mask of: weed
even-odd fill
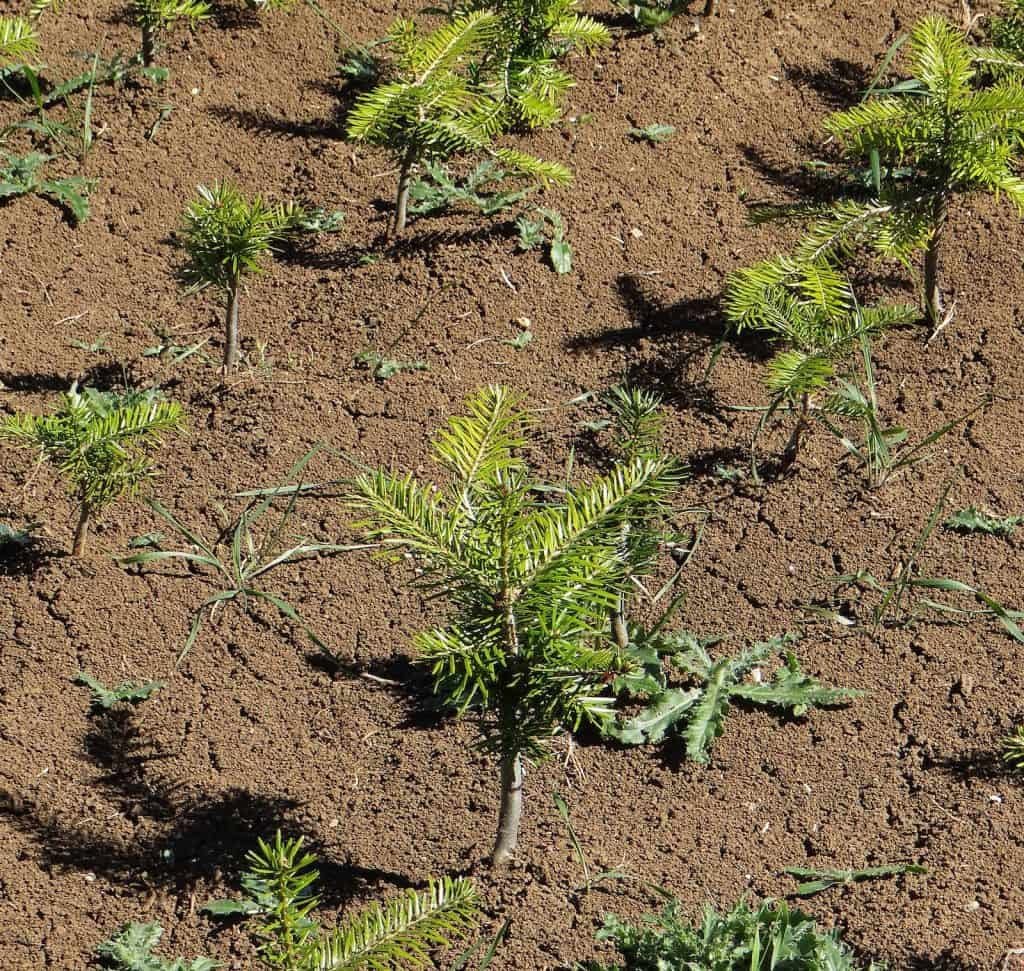
[[[959,581],[942,577],[922,576],[918,572],[920,558],[935,529],[940,522],[952,484],[951,479],[943,489],[924,526],[917,536],[907,556],[902,559],[889,574],[893,578],[890,585],[884,584],[869,572],[862,570],[855,573],[832,577],[829,582],[833,585],[833,605],[842,589],[849,587],[878,594],[879,600],[871,612],[875,631],[886,622],[902,626],[913,623],[923,611],[928,610],[949,616],[970,617],[978,616],[995,617],[1014,640],[1024,644],[1024,634],[1016,622],[1023,614],[1009,610],[982,591]],[[969,595],[983,605],[981,609],[963,609],[924,596],[912,604],[908,603],[912,594],[919,591],[936,591]],[[842,616],[833,609],[811,608],[812,612],[837,619]]]
[[[36,541],[33,531],[37,524],[31,522],[19,530],[5,523],[0,523],[0,560],[13,556],[30,548]]]
[[[588,894],[596,886],[604,881],[629,879],[629,875],[623,871],[613,870],[592,873],[588,859],[571,822],[568,806],[563,797],[556,790],[552,795],[556,808],[566,828],[577,861],[581,868],[583,876],[583,883],[574,888],[574,892],[581,892]]]
[[[409,209],[410,215],[427,216],[440,214],[460,204],[467,205],[477,210],[485,217],[491,217],[509,211],[524,198],[534,191],[534,185],[518,189],[499,189],[509,174],[497,165],[494,160],[488,159],[479,164],[462,180],[456,180],[445,166],[436,162],[425,162],[424,167],[424,177],[412,182],[409,197],[412,203]]]
[[[590,961],[582,966],[585,971],[659,971],[670,968],[698,971],[812,971],[856,971],[853,952],[840,940],[836,931],[821,931],[811,917],[780,902],[767,900],[754,910],[744,901],[722,916],[707,905],[700,923],[693,925],[680,916],[680,902],[662,890],[667,902],[660,915],[645,915],[640,926],[630,924],[613,915],[607,915],[597,940],[612,942],[624,962],[611,965]],[[883,971],[872,963],[866,971]]]
[[[243,275],[262,272],[261,261],[286,239],[305,233],[335,231],[341,227],[341,213],[327,214],[320,210],[308,210],[295,203],[271,204],[258,195],[248,201],[234,185],[222,181],[211,188],[198,186],[198,199],[189,204],[184,217],[184,248],[189,260],[180,273],[191,294],[212,286],[224,292],[226,299],[225,332],[223,367],[225,373],[238,363],[238,310]]]
[[[429,370],[426,362],[421,360],[407,361],[402,361],[386,357],[375,350],[364,350],[356,355],[354,359],[356,365],[369,371],[374,379],[384,381],[403,371],[412,371]]]
[[[906,863],[897,863],[852,870],[788,867],[782,872],[798,878],[811,878],[808,882],[800,883],[792,893],[797,896],[810,896],[837,886],[848,886],[857,882],[905,874],[922,875],[928,872],[924,866]]]
[[[148,506],[191,546],[184,550],[147,549],[118,559],[122,565],[140,565],[176,560],[210,569],[219,588],[200,604],[193,613],[188,635],[178,658],[179,665],[195,642],[204,624],[219,606],[236,600],[247,614],[251,609],[250,600],[269,603],[283,617],[299,626],[314,644],[330,657],[334,656],[294,607],[282,597],[263,588],[262,578],[279,567],[322,555],[364,549],[362,545],[350,546],[312,542],[302,536],[290,542],[284,542],[285,531],[293,515],[301,488],[288,488],[315,453],[310,451],[291,469],[285,482],[279,487],[261,491],[261,497],[253,498],[235,518],[229,521],[213,541],[207,541],[156,501],[148,500]],[[288,500],[275,522],[264,527],[260,536],[257,530],[264,520],[275,515],[274,501],[287,493]]]
[[[172,961],[151,953],[159,944],[163,931],[159,923],[148,923],[130,922],[116,935],[100,945],[96,951],[105,964],[121,971],[214,971],[222,965],[210,959],[201,957],[188,961],[183,957]]]
[[[75,225],[89,216],[88,197],[96,184],[95,180],[77,176],[52,179],[43,178],[39,170],[56,156],[32,152],[20,157],[3,152],[4,163],[0,168],[0,199],[35,194],[49,198],[68,211]]]
[[[424,968],[430,966],[429,950],[462,937],[475,925],[478,907],[473,883],[461,878],[430,881],[427,891],[409,890],[383,906],[376,904],[359,916],[350,918],[334,931],[324,932],[311,915],[320,902],[312,889],[319,876],[314,855],[303,851],[303,838],[283,839],[279,831],[272,842],[259,839],[257,849],[249,852],[246,859],[250,869],[240,880],[247,896],[239,900],[213,900],[200,909],[215,916],[243,915],[254,921],[259,954],[265,966],[286,971],[310,971],[329,968],[333,971],[355,971],[360,968]]]
[[[634,141],[645,141],[652,145],[657,145],[666,142],[672,138],[676,131],[675,126],[653,123],[642,128],[632,127],[626,132]]]
[[[616,6],[624,13],[631,18],[637,27],[641,30],[652,32],[657,32],[688,6],[690,0],[614,0]]]
[[[1014,515],[1003,517],[999,517],[989,512],[980,511],[973,504],[958,511],[944,521],[944,526],[951,530],[964,533],[981,533],[1005,538],[1011,536],[1017,526],[1024,522],[1024,516]]]
[[[552,268],[559,274],[568,274],[572,271],[573,253],[571,246],[565,237],[564,221],[560,213],[548,208],[539,207],[530,215],[523,215],[518,218],[516,224],[519,233],[518,248],[522,251],[530,251],[545,245]]]
[[[675,489],[680,475],[670,460],[641,458],[620,464],[588,485],[542,490],[518,452],[524,446],[529,417],[512,392],[492,386],[469,398],[466,415],[454,418],[434,440],[433,454],[452,481],[445,492],[408,476],[379,470],[356,477],[349,502],[366,516],[361,526],[395,561],[411,555],[417,565],[417,586],[447,594],[456,614],[451,625],[417,635],[418,650],[433,670],[437,692],[460,713],[476,711],[484,745],[497,756],[500,766],[501,809],[492,862],[497,865],[509,862],[517,844],[522,802],[524,758],[541,758],[551,735],[597,718],[608,702],[593,695],[616,658],[603,644],[610,612],[616,609],[630,573],[641,572],[644,565],[629,558],[647,550],[620,547],[623,525],[661,507]]]
[[[69,490],[79,503],[79,515],[72,552],[76,556],[83,555],[86,549],[89,525],[97,513],[120,497],[135,495],[143,483],[156,473],[146,454],[160,445],[162,433],[182,429],[183,418],[180,406],[165,399],[156,391],[101,392],[91,388],[78,389],[74,384],[54,414],[47,416],[16,415],[0,422],[0,439],[37,450],[41,462],[52,464],[66,481]]]
[[[810,709],[843,705],[863,695],[852,689],[828,687],[803,671],[795,655],[789,648],[797,636],[788,634],[755,644],[736,655],[714,659],[707,650],[717,639],[700,639],[686,632],[665,634],[658,631],[636,637],[627,652],[628,666],[612,682],[612,692],[621,697],[647,699],[642,711],[626,720],[609,718],[602,727],[603,734],[625,745],[657,744],[673,731],[683,731],[688,759],[701,763],[709,763],[711,747],[724,731],[725,718],[732,702],[736,699],[803,717]],[[665,661],[686,676],[693,687],[670,687]],[[785,659],[768,681],[761,677],[762,668],[771,657],[780,655]]]
[[[92,341],[84,341],[73,339],[68,341],[69,346],[79,349],[88,353],[97,354],[109,354],[110,350],[105,340],[109,336],[108,332],[100,335]]]
[[[88,687],[91,693],[90,707],[93,713],[109,712],[113,708],[119,705],[135,706],[150,698],[154,693],[164,687],[164,682],[157,681],[145,683],[123,682],[113,687],[108,687],[83,670],[75,677],[75,683]]]

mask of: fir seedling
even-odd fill
[[[257,490],[241,512],[227,522],[213,541],[207,540],[154,499],[147,503],[189,546],[181,551],[160,549],[161,539],[155,537],[149,547],[118,560],[124,566],[179,561],[208,569],[213,576],[192,572],[188,575],[206,579],[216,588],[193,612],[188,635],[178,658],[179,666],[195,642],[204,625],[219,607],[236,601],[247,614],[256,602],[268,603],[285,619],[297,625],[328,658],[336,658],[295,608],[280,595],[264,588],[264,576],[280,567],[323,555],[366,549],[364,545],[346,546],[329,543],[312,542],[304,536],[284,540],[303,487],[294,483],[314,454],[315,450],[302,458],[290,471],[284,483],[273,488]],[[275,501],[287,497],[278,516]]]
[[[303,838],[284,839],[279,831],[273,841],[258,840],[258,848],[247,855],[249,870],[240,882],[248,895],[240,900],[210,901],[201,909],[215,916],[243,915],[251,918],[261,960],[267,968],[293,971],[379,969],[406,969],[412,971],[433,966],[428,952],[464,937],[476,924],[478,908],[475,887],[463,878],[431,880],[426,891],[409,890],[384,905],[376,905],[330,932],[323,931],[312,915],[319,903],[313,888],[319,876],[314,855],[303,851]]]
[[[90,710],[95,714],[107,712],[119,705],[134,707],[149,699],[153,694],[165,686],[164,682],[156,681],[146,683],[124,682],[110,688],[84,671],[80,671],[76,676],[75,683],[89,688],[91,693]]]
[[[499,22],[494,15],[482,10],[460,15],[435,31],[424,36],[411,21],[397,20],[389,35],[394,58],[391,79],[358,97],[348,117],[347,134],[352,140],[382,147],[396,158],[399,168],[395,207],[390,229],[392,237],[401,234],[406,227],[409,195],[416,168],[429,161],[443,161],[457,155],[489,155],[514,174],[545,184],[567,184],[572,174],[562,165],[543,161],[515,150],[495,148],[492,141],[508,127],[508,112],[501,98],[490,93],[472,79],[465,67],[470,59],[483,56],[494,44]]]
[[[1006,538],[1012,535],[1017,526],[1024,523],[1024,516],[1016,515],[1002,517],[977,509],[973,504],[960,510],[945,520],[944,525],[947,529],[964,533],[979,533]]]
[[[1024,181],[1014,171],[1024,131],[1024,86],[1015,72],[980,90],[975,84],[979,52],[970,46],[963,32],[941,17],[927,16],[910,32],[911,78],[886,91],[877,91],[853,108],[827,117],[824,130],[841,143],[856,164],[872,166],[874,198],[847,198],[823,207],[816,204],[761,208],[754,219],[803,216],[814,220],[796,255],[814,261],[830,255],[849,256],[865,245],[883,256],[906,261],[916,251],[924,251],[924,301],[929,321],[938,328],[944,319],[940,268],[949,210],[954,200],[974,191],[987,191],[1006,198],[1024,211]],[[898,169],[909,170],[899,179],[892,174]]]
[[[36,194],[50,199],[67,210],[76,225],[89,216],[88,197],[95,186],[95,180],[77,176],[54,179],[44,178],[40,170],[44,165],[56,157],[33,152],[20,156],[3,153],[4,162],[0,167],[0,199]]]
[[[156,50],[156,41],[158,33],[168,29],[176,23],[183,21],[193,30],[201,21],[211,18],[212,14],[210,4],[202,0],[132,0],[131,11],[134,22],[141,31],[141,57],[144,66],[149,67],[153,66]]]
[[[868,339],[889,327],[912,321],[915,310],[907,306],[860,307],[846,278],[828,263],[799,263],[780,256],[731,274],[723,296],[723,311],[733,331],[739,335],[749,330],[763,335],[779,349],[768,364],[765,380],[771,398],[756,428],[751,442],[751,465],[754,482],[758,481],[756,443],[774,414],[783,408],[796,412],[796,423],[780,460],[784,470],[796,462],[802,440],[815,418],[822,418],[830,412],[837,383],[836,365]]]
[[[22,16],[0,16],[0,78],[20,70],[27,59],[37,54],[39,49],[38,36],[34,25],[30,19]]]
[[[603,928],[597,933],[598,940],[612,943],[623,961],[612,965],[591,961],[581,966],[586,971],[652,971],[669,968],[690,971],[845,971],[860,971],[852,951],[841,942],[836,931],[821,931],[811,917],[780,902],[767,900],[754,910],[744,900],[724,915],[706,905],[701,922],[692,924],[682,916],[680,902],[665,891],[660,891],[668,901],[660,915],[645,915],[640,926],[631,925],[614,915],[606,915]],[[864,971],[884,971],[872,962]]]
[[[184,247],[189,261],[182,270],[182,277],[193,293],[212,286],[222,291],[226,297],[223,369],[225,373],[237,364],[239,353],[238,321],[240,296],[244,276],[261,272],[263,260],[288,238],[307,232],[334,231],[340,227],[342,216],[338,213],[328,215],[320,210],[309,211],[294,203],[269,203],[259,194],[248,200],[232,183],[220,182],[212,187],[198,186],[198,199],[189,204],[184,217]]]
[[[120,971],[214,971],[222,966],[219,962],[201,957],[188,961],[184,957],[172,961],[153,954],[153,950],[158,946],[163,933],[162,927],[157,923],[130,922],[116,935],[100,945],[96,950],[103,965]]]
[[[896,863],[851,870],[789,867],[782,871],[788,875],[807,880],[795,888],[793,895],[807,897],[839,886],[846,887],[858,882],[900,875],[922,875],[928,872],[924,866],[907,863]]]
[[[551,736],[597,718],[608,702],[595,697],[616,656],[607,646],[608,619],[633,572],[641,572],[644,565],[628,561],[635,548],[621,548],[622,524],[648,516],[668,500],[680,478],[671,460],[642,458],[618,464],[589,484],[550,491],[541,488],[519,453],[525,444],[529,417],[516,397],[504,388],[490,387],[469,398],[466,415],[452,419],[435,440],[433,452],[450,483],[444,490],[406,475],[381,470],[356,477],[350,503],[365,516],[361,526],[398,562],[408,553],[417,562],[417,584],[447,597],[455,611],[450,625],[417,635],[419,653],[434,673],[437,692],[460,713],[475,712],[485,747],[495,754],[500,766],[501,808],[492,861],[496,866],[509,862],[516,848],[522,807],[524,760],[543,757]]]
[[[493,38],[475,72],[509,113],[508,123],[537,127],[553,124],[560,116],[560,102],[566,91],[574,85],[574,79],[557,64],[572,49],[588,52],[610,44],[610,30],[593,18],[577,12],[578,0],[472,0],[468,8],[477,11],[493,11],[496,18]]]
[[[1003,760],[1012,771],[1024,774],[1024,725],[1020,725],[1004,738],[1002,756]]]
[[[183,418],[180,406],[151,391],[105,392],[74,386],[62,398],[61,405],[54,414],[46,416],[17,415],[0,422],[0,438],[37,451],[41,461],[54,466],[79,504],[79,513],[72,551],[73,556],[85,555],[90,524],[101,510],[123,496],[132,496],[156,473],[148,455],[160,445],[163,433],[182,429]]]
[[[627,653],[630,664],[612,682],[613,693],[627,700],[644,699],[644,709],[627,719],[608,719],[601,729],[606,736],[625,745],[657,744],[676,731],[685,739],[687,758],[707,765],[713,744],[724,732],[725,720],[732,703],[737,699],[802,718],[812,709],[845,705],[863,694],[853,689],[828,687],[804,672],[790,646],[797,636],[788,634],[755,644],[734,655],[714,659],[707,650],[716,639],[700,639],[686,632],[664,634],[656,632],[635,638]],[[753,671],[760,671],[774,657],[781,655],[784,661],[769,678],[746,679]],[[671,686],[665,667],[666,662],[685,677],[689,686]]]

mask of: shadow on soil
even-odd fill
[[[8,391],[19,393],[57,393],[67,391],[75,381],[82,387],[88,386],[101,390],[111,390],[128,387],[134,383],[131,369],[120,362],[111,361],[97,364],[82,370],[77,375],[69,373],[64,374],[37,372],[22,373],[0,372],[0,387]]]

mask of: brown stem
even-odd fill
[[[151,25],[142,25],[141,29],[142,35],[142,42],[141,53],[144,66],[149,67],[153,65],[155,56],[155,37],[156,33],[155,28]]]
[[[401,164],[396,199],[395,211],[391,231],[391,236],[396,237],[402,233],[406,226],[409,194],[412,178],[412,170],[414,162],[414,157],[411,150],[406,152]]]
[[[238,358],[238,314],[239,282],[236,278],[230,285],[227,292],[227,304],[225,322],[225,340],[223,368],[226,373],[236,365]]]
[[[704,13],[705,16],[713,16],[718,14],[718,0],[706,0],[706,3]]]
[[[924,271],[925,304],[927,317],[930,323],[937,327],[941,322],[943,314],[943,305],[939,278],[941,245],[948,214],[948,205],[945,196],[940,196],[936,201],[933,213],[933,232],[926,249]]]
[[[85,554],[88,542],[91,508],[87,502],[83,501],[80,506],[78,520],[74,536],[72,551],[72,556],[79,557]]]
[[[624,613],[624,598],[620,595],[618,607],[611,614],[611,627],[612,637],[619,651],[625,651],[629,645],[629,635]]]
[[[491,856],[491,864],[495,867],[504,866],[511,862],[517,846],[522,807],[523,768],[521,755],[517,752],[513,754],[503,754],[501,761],[501,799],[497,837]]]
[[[782,468],[789,468],[796,460],[803,434],[809,427],[809,412],[810,404],[809,395],[805,394],[801,398],[800,412],[797,423],[783,452],[782,459]]]

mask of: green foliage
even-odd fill
[[[131,922],[116,935],[99,946],[96,951],[105,965],[123,971],[213,971],[222,965],[218,962],[205,958],[196,958],[191,961],[181,958],[171,961],[151,953],[159,944],[163,931],[158,923],[148,923]]]
[[[660,915],[646,915],[641,926],[635,926],[613,915],[606,915],[604,925],[597,935],[599,940],[612,942],[623,961],[614,965],[589,962],[582,967],[588,971],[755,971],[856,971],[853,954],[834,931],[821,932],[811,917],[780,902],[765,901],[755,910],[742,901],[724,916],[707,906],[700,924],[692,925],[680,915],[680,903],[671,897]],[[866,971],[882,971],[873,964]]]
[[[786,874],[800,878],[811,878],[809,882],[800,883],[793,892],[798,896],[810,896],[837,886],[848,886],[854,883],[867,880],[907,874],[922,875],[928,872],[924,866],[906,863],[897,863],[852,870],[789,867],[784,870]]]
[[[523,215],[518,218],[516,224],[519,235],[517,247],[522,251],[530,251],[546,245],[548,257],[552,268],[560,275],[569,274],[572,269],[573,252],[571,246],[565,237],[564,221],[560,213],[549,208],[537,207],[531,215]]]
[[[445,166],[435,162],[424,162],[424,177],[413,182],[410,188],[410,215],[426,216],[440,214],[461,204],[477,210],[485,217],[491,217],[508,211],[534,190],[534,185],[512,190],[500,188],[508,177],[508,173],[497,165],[494,160],[488,159],[478,164],[463,180],[456,180]]]
[[[310,210],[294,202],[270,203],[259,194],[248,200],[238,188],[227,182],[219,182],[212,188],[200,185],[197,190],[199,196],[186,207],[183,224],[184,248],[188,259],[180,273],[191,294],[210,286],[221,289],[226,296],[224,371],[234,367],[238,357],[238,304],[243,275],[261,273],[264,259],[286,240],[306,233],[335,231],[341,227],[342,215],[338,213],[329,214],[320,209]]]
[[[837,140],[857,164],[870,164],[875,174],[872,197],[846,198],[829,205],[812,204],[764,209],[755,218],[795,217],[812,219],[808,232],[796,250],[798,259],[814,263],[829,255],[850,256],[864,246],[885,257],[906,260],[917,250],[926,250],[925,285],[929,316],[939,325],[941,305],[938,294],[939,245],[947,217],[947,205],[956,195],[983,190],[1008,198],[1019,210],[1024,210],[1024,181],[1014,171],[1024,128],[1024,85],[1014,72],[981,89],[976,86],[976,50],[969,45],[963,31],[938,16],[925,17],[913,27],[909,41],[911,78],[885,91],[876,90],[855,107],[830,115],[823,124],[827,134]],[[890,177],[898,169],[908,170],[901,179]],[[891,173],[883,182],[881,172]]]
[[[922,529],[917,535],[908,553],[886,571],[885,575],[892,578],[888,585],[866,570],[834,577],[830,581],[834,586],[831,608],[812,608],[812,612],[836,619],[846,626],[854,622],[836,610],[839,592],[850,587],[861,593],[868,592],[877,595],[878,601],[870,611],[875,630],[886,622],[904,626],[913,623],[923,612],[935,612],[946,616],[968,618],[980,616],[995,617],[1007,633],[1019,643],[1024,643],[1024,633],[1016,623],[1024,614],[1006,608],[983,591],[959,581],[943,577],[921,575],[919,563],[929,540],[940,522],[952,484],[952,479],[945,486]],[[926,595],[914,601],[912,595],[921,591],[932,591],[967,595],[979,603],[982,609],[962,609],[946,601],[937,601]]]
[[[467,7],[475,11],[493,11],[496,18],[493,37],[475,71],[509,114],[509,122],[534,127],[550,125],[560,117],[560,102],[566,91],[574,85],[573,77],[558,66],[558,61],[573,48],[590,52],[610,43],[611,37],[607,28],[593,18],[577,13],[578,0],[473,0]]]
[[[421,163],[447,159],[457,155],[489,155],[512,173],[546,184],[567,184],[572,176],[563,165],[543,161],[513,149],[494,148],[492,142],[510,125],[507,103],[472,77],[466,65],[486,55],[496,42],[500,21],[494,14],[480,9],[458,15],[438,29],[424,36],[411,21],[397,20],[389,33],[390,48],[394,55],[389,79],[357,98],[348,117],[347,134],[353,140],[383,147],[393,154],[401,164],[392,232],[398,235],[404,228],[413,168]]]
[[[791,634],[756,643],[735,656],[715,659],[706,650],[715,640],[702,640],[686,632],[640,636],[628,647],[626,669],[612,683],[612,692],[623,697],[646,699],[642,710],[626,720],[607,718],[601,729],[606,736],[626,745],[657,744],[673,732],[681,732],[685,739],[687,758],[706,765],[714,742],[723,734],[726,716],[734,699],[786,712],[793,717],[803,717],[810,709],[842,705],[861,696],[862,692],[841,688],[829,688],[803,671],[788,645],[797,639]],[[761,669],[771,657],[781,654],[785,661],[767,681],[761,679]],[[684,675],[690,687],[671,687],[665,666],[666,662]],[[744,679],[756,671],[753,682]]]
[[[146,66],[152,65],[155,54],[156,33],[167,29],[179,21],[185,21],[192,30],[202,21],[212,17],[211,5],[203,0],[131,0],[130,8],[133,20],[142,32],[141,59]]]
[[[594,696],[615,656],[605,645],[610,612],[616,609],[630,573],[643,571],[647,547],[621,546],[622,527],[666,504],[680,477],[671,460],[640,458],[619,464],[589,484],[542,491],[520,454],[530,420],[516,396],[502,387],[489,387],[468,399],[466,415],[454,418],[434,440],[433,453],[449,481],[445,490],[384,469],[357,476],[349,502],[366,516],[361,525],[390,559],[401,560],[406,553],[417,563],[417,585],[447,598],[455,611],[452,624],[420,634],[416,640],[421,655],[433,672],[438,693],[460,713],[475,710],[485,746],[500,755],[503,769],[523,756],[540,757],[551,735],[596,718],[605,703]]]
[[[290,541],[284,539],[302,488],[288,488],[315,453],[310,452],[294,465],[285,482],[274,488],[259,491],[236,517],[228,521],[214,540],[208,541],[155,500],[147,503],[189,546],[184,550],[147,549],[120,559],[122,565],[142,565],[176,560],[212,571],[215,589],[194,611],[188,635],[178,659],[179,664],[194,644],[204,624],[218,607],[236,600],[247,613],[253,608],[250,601],[267,603],[283,617],[299,626],[314,644],[329,657],[335,657],[294,607],[281,596],[264,589],[262,577],[279,567],[322,555],[361,549],[366,547],[312,542],[302,535]],[[288,497],[275,522],[275,501],[283,497]],[[159,547],[160,539],[154,539],[151,545]],[[202,577],[202,573],[190,572],[189,576]]]
[[[241,879],[248,896],[239,901],[212,901],[201,909],[216,916],[243,914],[256,920],[255,935],[260,940],[259,953],[265,967],[290,971],[384,971],[401,968],[410,971],[430,966],[429,949],[445,946],[464,936],[476,923],[477,908],[476,893],[471,882],[461,878],[430,881],[426,891],[408,890],[383,906],[378,904],[331,932],[323,932],[311,915],[320,902],[311,889],[320,875],[314,868],[317,858],[303,851],[303,838],[284,840],[279,831],[272,842],[258,840],[258,848],[246,856],[250,869]]]
[[[966,533],[975,532],[1002,537],[1010,537],[1017,526],[1024,522],[1024,516],[1016,515],[1001,517],[996,516],[990,513],[981,511],[972,504],[965,508],[960,510],[945,520],[944,524],[948,529]]]
[[[22,529],[16,529],[4,523],[0,523],[0,558],[7,557],[14,555],[31,547],[37,541],[32,531],[35,524],[29,525]]]
[[[0,16],[0,69],[9,68],[12,64],[17,65],[38,53],[38,35],[31,20],[22,16]]]
[[[763,335],[778,349],[767,365],[765,380],[771,399],[754,433],[751,449],[753,478],[757,481],[756,441],[772,416],[783,406],[797,409],[798,420],[783,457],[785,466],[796,461],[800,441],[811,420],[831,414],[848,415],[848,408],[837,409],[837,394],[823,396],[828,390],[836,391],[836,365],[853,351],[885,328],[912,321],[916,314],[910,306],[861,307],[844,275],[827,262],[803,263],[779,256],[733,273],[728,279],[723,298],[725,317],[736,333],[752,330]]]
[[[608,408],[615,433],[615,445],[624,456],[631,460],[640,457],[652,457],[658,454],[661,448],[661,437],[664,424],[664,416],[661,410],[662,399],[657,393],[630,385],[614,385],[600,400]]]
[[[1024,773],[1024,725],[1020,725],[1004,738],[1002,756],[1004,762],[1015,772]]]
[[[426,362],[421,360],[405,361],[390,358],[373,349],[369,349],[359,352],[354,359],[357,366],[367,369],[376,380],[384,381],[403,371],[416,371],[429,370]]]
[[[135,495],[143,483],[156,474],[148,454],[160,445],[163,432],[180,430],[184,422],[180,405],[165,400],[155,391],[102,392],[91,388],[78,389],[73,386],[63,397],[56,413],[47,416],[17,415],[0,422],[0,438],[37,451],[41,460],[53,465],[66,481],[69,490],[81,505],[81,516],[74,551],[76,555],[84,551],[85,529],[91,515],[123,496]]]
[[[614,0],[616,6],[624,13],[631,18],[640,30],[656,32],[680,13],[688,6],[689,0]]]
[[[645,141],[653,145],[661,144],[671,139],[676,131],[675,126],[653,123],[642,128],[631,127],[627,133],[634,141]]]
[[[75,683],[88,687],[91,693],[90,705],[93,713],[105,712],[120,704],[135,706],[146,700],[163,687],[165,683],[157,681],[145,683],[123,682],[112,688],[105,685],[83,670],[76,675]]]
[[[989,27],[992,44],[995,49],[1010,55],[1014,61],[1024,61],[1024,2],[1020,0],[1008,0],[1000,14],[989,18]]]
[[[49,198],[67,210],[76,225],[89,216],[88,196],[96,184],[95,180],[77,176],[54,179],[44,178],[40,171],[43,165],[56,157],[34,152],[19,157],[3,152],[4,163],[0,170],[0,200],[34,193]]]

